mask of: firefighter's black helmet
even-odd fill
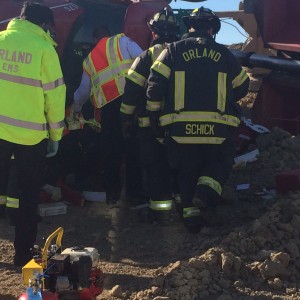
[[[205,31],[211,28],[213,28],[213,33],[214,35],[219,32],[219,31],[221,27],[220,19],[218,18],[214,12],[209,9],[202,6],[202,7],[193,10],[191,14],[188,16],[184,16],[182,19],[184,23],[187,28],[188,29],[192,27],[197,30],[205,30]]]
[[[160,11],[153,16],[151,20],[147,23],[151,31],[155,32],[158,35],[163,38],[168,38],[173,37],[179,35],[179,26],[176,21],[176,19],[173,12],[171,8],[165,7]]]

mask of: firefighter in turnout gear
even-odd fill
[[[165,148],[161,141],[160,137],[150,128],[150,124],[146,109],[146,96],[147,80],[149,76],[151,66],[156,59],[166,46],[165,44],[178,40],[179,30],[173,11],[166,7],[159,12],[147,23],[152,32],[153,40],[150,48],[146,50],[135,60],[130,69],[126,78],[125,92],[121,106],[121,115],[123,132],[125,137],[130,135],[130,131],[135,125],[136,120],[138,123],[138,133],[140,154],[145,177],[145,184],[146,192],[150,199],[149,202],[150,220],[164,223],[169,221],[172,207],[172,199],[171,180],[172,176],[171,169],[166,159]]]
[[[64,126],[66,89],[63,78],[59,59],[55,49],[56,44],[49,34],[50,27],[54,22],[53,14],[50,8],[34,2],[24,2],[20,17],[10,21],[6,30],[0,32],[0,87],[1,91],[0,100],[0,192],[1,204],[6,204],[6,212],[10,218],[11,224],[15,226],[15,236],[14,245],[15,251],[14,262],[17,267],[25,264],[32,258],[31,251],[36,239],[38,224],[40,218],[37,213],[38,201],[38,196],[42,183],[43,167],[46,155],[54,156],[58,148],[58,142],[62,137]]]
[[[183,20],[188,30],[181,40],[169,45],[161,54],[152,66],[147,88],[147,109],[150,115],[151,125],[155,130],[160,124],[165,130],[165,142],[168,157],[172,167],[178,170],[178,178],[183,210],[183,221],[189,231],[199,232],[202,222],[215,212],[215,208],[221,201],[222,188],[232,169],[235,148],[234,139],[234,133],[240,122],[240,107],[236,102],[248,93],[249,78],[230,51],[224,46],[215,42],[214,37],[220,29],[220,20],[211,10],[202,7],[193,11],[190,16],[184,17]]]

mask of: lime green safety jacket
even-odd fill
[[[52,38],[40,27],[28,21],[19,19],[14,19],[9,22],[7,29],[0,33],[0,139],[19,144],[26,145],[34,145],[47,138],[57,141],[61,139],[64,127],[65,107],[66,89],[63,78],[59,59],[54,47],[56,45]]]

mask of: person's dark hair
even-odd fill
[[[44,23],[47,24],[54,24],[54,18],[52,10],[48,7],[37,2],[25,1],[21,10],[20,17],[22,19],[27,20],[30,22],[40,26],[40,25]]]
[[[92,33],[93,38],[98,39],[100,39],[107,36],[110,36],[110,32],[108,28],[106,27],[108,26],[102,25],[104,26],[95,27]]]

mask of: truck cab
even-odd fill
[[[57,51],[60,58],[63,72],[67,88],[67,104],[71,103],[74,92],[80,83],[82,71],[82,64],[83,60],[95,45],[92,36],[93,29],[102,26],[106,26],[112,35],[117,34],[122,32],[139,44],[142,49],[148,48],[151,40],[151,33],[147,25],[147,21],[149,21],[153,14],[169,4],[172,1],[160,0],[142,0],[138,1],[122,0],[43,0],[42,3],[50,7],[53,11],[55,19],[55,40],[58,44]],[[10,20],[19,16],[24,0],[1,0],[0,7],[0,31],[5,29]]]

